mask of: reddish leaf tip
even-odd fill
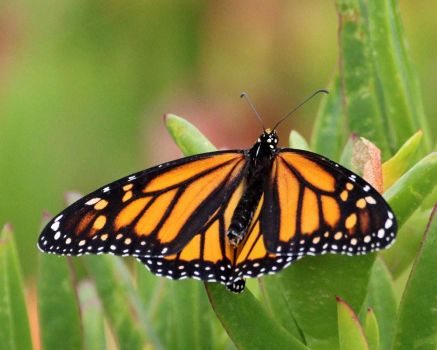
[[[49,221],[53,216],[49,211],[44,210],[42,214],[42,220],[45,221]]]
[[[3,227],[3,231],[8,233],[12,233],[14,230],[14,228],[12,224],[10,223],[6,223]]]

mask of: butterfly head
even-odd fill
[[[275,150],[277,146],[278,142],[278,137],[277,133],[275,129],[271,130],[272,129],[265,129],[263,133],[261,135],[258,142],[272,150]]]

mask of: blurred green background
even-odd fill
[[[127,1],[69,0],[53,2],[20,0],[0,3],[0,195],[0,221],[14,224],[23,270],[29,278],[34,272],[37,254],[36,241],[43,211],[56,212],[63,208],[63,193],[69,189],[86,193],[106,183],[133,172],[181,155],[164,129],[162,113],[172,112],[185,117],[199,127],[217,146],[226,148],[249,147],[258,135],[260,128],[252,113],[239,97],[240,91],[248,91],[268,125],[272,123],[316,89],[326,87],[337,63],[337,20],[334,3],[320,0],[308,2],[296,1]],[[435,19],[437,3],[429,1],[416,2],[403,0],[400,5],[412,57],[421,82],[426,112],[432,131],[437,132],[435,94],[437,83],[437,23]],[[291,127],[309,137],[318,105],[310,102],[280,129],[284,146]]]

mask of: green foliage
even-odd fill
[[[364,331],[361,325],[357,316],[354,311],[344,300],[337,296],[338,327],[339,339],[339,350],[369,350],[367,342]]]
[[[0,332],[0,343],[3,348],[13,350],[28,349],[32,348],[31,343],[29,325],[24,296],[22,279],[19,261],[17,255],[12,227],[9,225],[5,225],[2,230],[0,236]]]
[[[371,308],[370,307],[367,311],[365,321],[365,325],[364,330],[366,339],[368,344],[369,350],[379,350],[380,346],[379,331],[379,327],[375,314]]]
[[[322,99],[310,143],[297,131],[291,132],[289,140],[292,147],[313,150],[362,171],[355,147],[361,136],[374,142],[388,161],[382,165],[386,190],[384,195],[394,211],[400,228],[397,242],[389,251],[355,257],[330,255],[305,258],[275,276],[267,276],[248,282],[248,289],[241,295],[230,294],[221,284],[203,284],[195,280],[171,281],[154,277],[142,265],[111,256],[89,256],[78,259],[40,255],[38,261],[37,298],[38,304],[39,340],[43,349],[101,349],[112,346],[121,349],[246,349],[281,348],[327,350],[366,349],[375,350],[431,348],[437,347],[437,287],[434,272],[437,261],[437,224],[435,216],[437,165],[436,153],[430,153],[431,135],[426,123],[418,84],[408,55],[396,1],[336,0],[339,19],[339,64],[331,82],[330,94]],[[0,239],[0,345],[10,349],[32,349],[20,266],[10,225],[5,226]],[[169,133],[185,156],[217,149],[197,128],[182,118],[170,114],[165,116],[165,123]],[[193,57],[177,58],[193,42],[174,40],[168,54],[149,58],[157,68],[164,58],[176,71]],[[135,76],[134,71],[119,69],[112,78],[106,78],[102,72],[92,72],[107,85],[123,89],[127,82],[116,85],[124,72]],[[93,52],[94,58],[109,65],[108,48],[102,47],[102,52]],[[113,108],[107,87],[105,111],[122,115],[126,111]],[[154,11],[149,7],[150,22],[143,30],[153,27],[166,18],[152,15]],[[106,33],[107,24],[101,23],[103,27],[91,25],[104,42],[109,43]],[[120,119],[115,126],[127,135],[133,134],[131,126]],[[50,79],[47,68],[35,73],[37,77]],[[104,157],[100,149],[91,156],[103,158],[110,164],[113,160]],[[69,91],[85,98],[88,89]],[[69,53],[74,43],[67,40],[63,48]],[[138,107],[140,96],[126,97]],[[195,30],[186,26],[184,30],[187,36]],[[126,154],[117,154],[116,159],[127,159]],[[91,110],[85,99],[82,110]],[[403,275],[409,277],[406,285],[401,283]],[[35,107],[44,110],[44,101]],[[77,64],[65,54],[68,63]],[[82,28],[84,36],[91,28]],[[88,147],[86,141],[77,147]],[[91,19],[82,18],[86,24]]]
[[[437,279],[433,277],[437,260],[437,220],[435,215],[437,211],[437,205],[433,211],[420,247],[417,255],[400,303],[396,327],[396,333],[394,343],[394,349],[432,349],[437,347],[437,319],[436,315],[437,311]]]
[[[240,349],[263,349],[268,348],[279,349],[288,347],[293,349],[300,350],[308,349],[302,343],[278,324],[274,316],[269,315],[266,310],[253,295],[250,290],[238,295],[231,295],[221,286],[217,284],[207,284],[207,289],[213,309],[236,346]]]
[[[73,350],[82,347],[82,332],[80,321],[79,307],[75,287],[73,284],[73,277],[70,271],[70,260],[56,256],[45,254],[41,254],[39,258],[38,291],[38,305],[41,341],[42,347],[46,349],[53,349],[60,348]],[[58,334],[63,334],[62,338]]]

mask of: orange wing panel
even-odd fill
[[[212,169],[215,167],[226,164],[228,162],[232,162],[235,166],[235,162],[241,159],[242,155],[233,153],[225,153],[216,156],[187,163],[166,172],[159,176],[152,179],[142,191],[145,193],[162,190],[172,186],[176,186],[201,173]]]
[[[316,163],[308,159],[301,155],[294,153],[288,152],[290,153],[281,153],[277,156],[283,159],[300,173],[301,176],[308,182],[314,186],[319,188],[324,191],[331,192],[335,192],[335,180],[333,176],[329,173],[323,169]]]
[[[283,161],[276,160],[277,168],[277,177],[276,175],[278,197],[280,212],[280,224],[279,239],[283,241],[289,241],[296,234],[297,210],[300,187],[297,178],[286,167]]]

